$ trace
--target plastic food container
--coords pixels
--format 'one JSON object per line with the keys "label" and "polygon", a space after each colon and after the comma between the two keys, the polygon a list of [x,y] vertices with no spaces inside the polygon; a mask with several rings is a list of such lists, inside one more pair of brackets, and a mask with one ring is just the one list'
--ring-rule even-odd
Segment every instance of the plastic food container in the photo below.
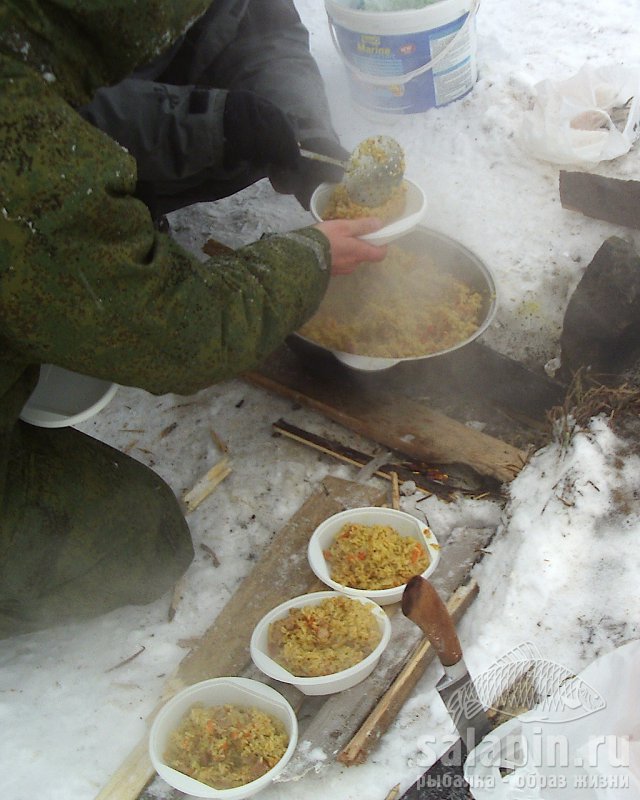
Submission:
{"label": "plastic food container", "polygon": [[[292,756],[297,745],[298,729],[296,715],[287,700],[275,690],[261,682],[237,677],[221,677],[194,684],[176,695],[163,706],[152,724],[149,740],[149,753],[152,764],[159,776],[174,788],[191,796],[202,798],[223,798],[227,800],[238,800],[252,796],[266,787],[282,772]],[[170,736],[179,726],[186,713],[196,704],[211,706],[230,704],[257,708],[281,720],[284,724],[289,736],[289,744],[281,760],[270,770],[259,778],[243,786],[227,789],[216,789],[198,781],[168,766],[163,759]]]}
{"label": "plastic food container", "polygon": [[46,364],[41,367],[39,381],[21,412],[20,417],[23,421],[40,427],[53,428],[70,426],[83,422],[96,414],[108,404],[116,393],[118,384],[74,372],[52,365]]}
{"label": "plastic food container", "polygon": [[[379,230],[361,237],[363,239],[377,245],[387,244],[402,236],[407,234],[423,221],[427,211],[427,198],[422,188],[412,181],[405,177],[404,182],[406,186],[406,201],[404,213],[401,217],[391,222]],[[310,201],[310,210],[317,222],[323,221],[323,212],[336,185],[331,183],[322,183],[315,189]]]}
{"label": "plastic food container", "polygon": [[357,600],[369,606],[372,610],[378,622],[381,634],[381,639],[374,651],[359,663],[345,670],[325,676],[313,677],[301,677],[295,676],[271,658],[268,652],[268,636],[269,626],[273,621],[286,617],[290,609],[320,604],[324,599],[344,595],[336,591],[322,591],[299,596],[281,604],[265,615],[255,628],[250,643],[251,657],[257,667],[271,678],[293,685],[306,695],[324,695],[339,692],[356,685],[366,678],[375,668],[390,639],[391,625],[388,616],[380,606],[367,598],[357,598]]}
{"label": "plastic food container", "polygon": [[324,556],[324,551],[330,546],[345,523],[392,526],[401,536],[413,538],[426,547],[430,560],[429,566],[421,575],[427,579],[436,569],[440,556],[440,549],[435,536],[429,528],[411,515],[395,509],[374,507],[363,507],[340,512],[330,517],[318,526],[311,537],[308,547],[308,559],[312,570],[320,580],[337,591],[358,598],[367,598],[381,605],[387,605],[401,600],[406,584],[387,589],[373,590],[353,588],[334,581],[330,576],[330,568]]}

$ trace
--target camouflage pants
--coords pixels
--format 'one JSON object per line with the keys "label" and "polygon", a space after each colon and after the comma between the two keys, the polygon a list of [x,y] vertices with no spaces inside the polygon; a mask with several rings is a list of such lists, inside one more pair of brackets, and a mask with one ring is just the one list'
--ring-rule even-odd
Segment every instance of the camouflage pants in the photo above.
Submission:
{"label": "camouflage pants", "polygon": [[188,566],[194,554],[188,527],[172,491],[154,472],[128,456],[71,428],[43,429],[18,422],[11,449],[6,490],[0,516],[0,638],[37,630],[60,622],[85,619],[127,604],[149,603],[167,591]]}

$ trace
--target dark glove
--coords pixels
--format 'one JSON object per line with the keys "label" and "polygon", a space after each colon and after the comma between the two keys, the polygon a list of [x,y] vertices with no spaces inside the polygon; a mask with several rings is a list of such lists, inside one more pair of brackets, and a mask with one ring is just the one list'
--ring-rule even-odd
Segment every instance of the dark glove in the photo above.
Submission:
{"label": "dark glove", "polygon": [[[275,190],[281,193],[293,194],[301,205],[308,210],[311,196],[318,185],[324,182],[338,182],[342,179],[344,172],[340,167],[305,158],[300,158],[296,170],[271,169],[269,173],[270,180]],[[306,140],[300,144],[302,148],[339,159],[343,161],[348,160],[350,154],[336,142],[330,139],[318,138]]]}
{"label": "dark glove", "polygon": [[225,104],[223,119],[223,126],[225,141],[225,161],[230,165],[234,165],[241,161],[248,161],[256,168],[264,168],[266,174],[272,166],[287,170],[297,170],[300,157],[295,132],[286,114],[269,101],[250,91],[239,90],[229,92]]}

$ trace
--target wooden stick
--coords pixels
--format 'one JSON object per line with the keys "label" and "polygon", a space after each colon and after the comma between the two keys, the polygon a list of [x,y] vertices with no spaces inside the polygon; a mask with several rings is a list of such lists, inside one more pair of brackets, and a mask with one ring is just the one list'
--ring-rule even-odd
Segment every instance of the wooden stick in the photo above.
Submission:
{"label": "wooden stick", "polygon": [[200,547],[210,558],[212,562],[214,567],[218,568],[220,565],[220,561],[215,551],[210,547],[204,543],[200,543]]}
{"label": "wooden stick", "polygon": [[221,255],[233,253],[233,249],[226,245],[214,239],[208,239],[202,247],[202,252],[213,257],[217,257]]}
{"label": "wooden stick", "polygon": [[223,455],[227,454],[229,451],[228,445],[222,440],[214,429],[210,427],[210,433],[212,440],[219,450]]}
{"label": "wooden stick", "polygon": [[106,670],[107,673],[116,670],[132,661],[145,651],[145,646],[141,645],[139,649],[132,655],[115,665],[111,667]]}
{"label": "wooden stick", "polygon": [[[370,752],[404,703],[428,665],[435,658],[435,651],[426,637],[420,642],[407,662],[394,681],[353,737],[337,756],[338,761],[348,766],[364,763]],[[451,594],[446,606],[454,621],[459,621],[478,593],[478,584],[474,579]]]}
{"label": "wooden stick", "polygon": [[193,511],[211,494],[218,484],[230,474],[231,470],[228,459],[226,457],[222,459],[213,467],[194,485],[192,489],[186,492],[183,497],[186,507],[188,513]]}
{"label": "wooden stick", "polygon": [[[397,473],[399,480],[415,482],[417,489],[427,494],[433,494],[444,500],[452,500],[457,493],[464,494],[473,494],[467,488],[448,485],[448,475],[436,467],[407,462],[400,464],[383,464],[374,472],[375,476],[390,480],[392,471]],[[272,425],[275,432],[300,443],[320,451],[341,461],[360,467],[364,466],[371,461],[372,456],[316,434],[299,428],[281,419]]]}
{"label": "wooden stick", "polygon": [[167,616],[169,622],[173,621],[177,610],[178,605],[183,596],[186,583],[186,576],[182,575],[176,582],[173,588]]}
{"label": "wooden stick", "polygon": [[392,471],[390,474],[391,482],[391,488],[392,508],[396,510],[400,510],[399,484],[398,479],[398,475],[396,471]]}
{"label": "wooden stick", "polygon": [[320,413],[356,433],[417,461],[439,464],[464,464],[480,476],[496,479],[501,483],[510,481],[518,474],[526,460],[526,454],[521,450],[505,442],[483,433],[427,407],[421,401],[380,388],[373,392],[344,379],[342,371],[335,370],[334,381],[330,376],[324,376],[322,381],[312,381],[306,376],[283,374],[278,370],[269,370],[273,363],[268,361],[261,365],[260,372],[245,373],[243,377],[255,385],[280,394]]}

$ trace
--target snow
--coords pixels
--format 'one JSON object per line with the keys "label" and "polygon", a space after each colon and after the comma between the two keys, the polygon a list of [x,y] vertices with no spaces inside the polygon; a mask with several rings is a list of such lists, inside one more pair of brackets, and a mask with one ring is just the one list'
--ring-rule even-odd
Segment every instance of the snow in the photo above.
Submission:
{"label": "snow", "polygon": [[[167,621],[168,597],[144,607],[126,607],[97,619],[0,641],[0,795],[7,800],[86,800],[95,796],[147,732],[147,719],[192,640],[208,628],[271,538],[328,474],[353,479],[355,470],[270,433],[272,423],[282,416],[294,424],[359,446],[358,438],[308,410],[237,380],[212,387],[190,398],[154,397],[134,388],[120,388],[110,406],[80,427],[152,466],[179,493],[192,486],[220,457],[210,430],[228,445],[233,472],[189,518],[197,554],[184,579],[175,619]],[[558,166],[535,159],[523,148],[520,133],[539,80],[568,78],[585,64],[636,67],[640,43],[640,10],[635,0],[482,0],[477,20],[479,81],[470,94],[453,105],[383,123],[354,111],[349,100],[344,70],[330,40],[323,2],[296,0],[329,91],[335,125],[348,149],[373,132],[396,136],[407,152],[407,173],[425,187],[429,198],[428,225],[462,242],[490,265],[499,287],[499,312],[483,341],[538,368],[558,357],[558,341],[565,305],[596,250],[609,235],[622,236],[640,248],[640,233],[562,210],[558,195]],[[639,456],[598,417],[587,429],[538,450],[510,486],[505,507],[488,500],[459,499],[451,505],[410,491],[402,495],[402,509],[426,517],[441,542],[465,529],[498,527],[488,553],[474,571],[481,591],[458,628],[471,674],[481,672],[514,647],[531,641],[542,655],[576,671],[619,645],[640,637],[640,551]],[[259,795],[266,800],[385,798],[395,783],[406,789],[434,758],[428,742],[451,735],[451,723],[434,688],[442,668],[432,664],[365,765],[346,769],[311,751],[322,770],[295,783],[276,784]],[[173,215],[175,237],[194,250],[212,235],[233,246],[251,241],[266,231],[291,230],[311,223],[310,215],[262,183],[231,199]],[[598,172],[615,177],[639,177],[638,147],[621,158],[598,165]],[[216,568],[203,544],[214,551],[220,563]]]}

